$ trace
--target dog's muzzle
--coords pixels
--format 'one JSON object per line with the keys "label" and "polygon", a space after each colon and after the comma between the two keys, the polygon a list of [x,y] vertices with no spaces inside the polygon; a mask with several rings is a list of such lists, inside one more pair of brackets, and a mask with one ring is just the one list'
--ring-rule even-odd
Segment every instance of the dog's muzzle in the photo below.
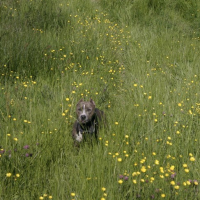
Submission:
{"label": "dog's muzzle", "polygon": [[86,119],[86,115],[81,115],[81,121],[87,120]]}

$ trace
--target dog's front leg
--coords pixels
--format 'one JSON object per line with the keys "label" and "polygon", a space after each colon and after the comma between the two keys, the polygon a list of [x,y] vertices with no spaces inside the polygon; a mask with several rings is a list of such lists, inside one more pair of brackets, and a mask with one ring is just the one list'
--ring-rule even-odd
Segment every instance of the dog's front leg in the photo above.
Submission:
{"label": "dog's front leg", "polygon": [[76,141],[81,142],[83,140],[83,136],[81,132],[79,131],[78,135],[77,133],[76,136]]}
{"label": "dog's front leg", "polygon": [[75,143],[79,142],[77,143],[79,143],[83,140],[83,136],[80,130],[78,130],[78,124],[79,123],[75,122],[73,127],[72,136],[74,140]]}

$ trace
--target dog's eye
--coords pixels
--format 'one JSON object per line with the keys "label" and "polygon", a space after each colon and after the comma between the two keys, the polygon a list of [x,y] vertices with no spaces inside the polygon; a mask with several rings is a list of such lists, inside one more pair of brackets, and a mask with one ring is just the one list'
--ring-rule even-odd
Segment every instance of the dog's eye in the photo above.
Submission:
{"label": "dog's eye", "polygon": [[91,112],[91,109],[87,109],[88,112]]}
{"label": "dog's eye", "polygon": [[80,108],[78,108],[78,111],[82,111],[82,109]]}

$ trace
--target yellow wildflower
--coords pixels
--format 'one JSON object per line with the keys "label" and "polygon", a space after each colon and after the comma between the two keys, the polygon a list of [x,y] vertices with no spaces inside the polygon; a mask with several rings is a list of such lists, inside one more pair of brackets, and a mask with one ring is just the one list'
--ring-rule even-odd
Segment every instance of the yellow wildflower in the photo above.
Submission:
{"label": "yellow wildflower", "polygon": [[183,167],[186,168],[187,168],[187,164],[183,164]]}
{"label": "yellow wildflower", "polygon": [[194,157],[190,157],[190,161],[193,161],[191,162],[195,161],[195,158]]}
{"label": "yellow wildflower", "polygon": [[193,183],[195,184],[193,185],[198,185],[198,181],[195,180]]}
{"label": "yellow wildflower", "polygon": [[186,168],[185,171],[187,174],[189,171],[189,169]]}
{"label": "yellow wildflower", "polygon": [[133,182],[135,184],[138,182],[134,179]]}
{"label": "yellow wildflower", "polygon": [[141,168],[141,172],[144,172],[142,173],[146,172],[146,168],[144,166]]}
{"label": "yellow wildflower", "polygon": [[159,161],[157,160],[155,160],[155,164],[158,165],[159,165]]}
{"label": "yellow wildflower", "polygon": [[166,195],[165,194],[161,194],[161,197],[164,198],[165,198]]}
{"label": "yellow wildflower", "polygon": [[117,158],[118,162],[122,162],[122,158],[118,158],[118,160]]}
{"label": "yellow wildflower", "polygon": [[170,183],[171,185],[175,185],[175,181],[171,181]]}
{"label": "yellow wildflower", "polygon": [[71,193],[71,196],[74,197],[75,195],[75,193]]}
{"label": "yellow wildflower", "polygon": [[174,186],[175,189],[178,190],[179,189],[179,185]]}
{"label": "yellow wildflower", "polygon": [[12,174],[10,173],[6,173],[6,177],[11,177]]}

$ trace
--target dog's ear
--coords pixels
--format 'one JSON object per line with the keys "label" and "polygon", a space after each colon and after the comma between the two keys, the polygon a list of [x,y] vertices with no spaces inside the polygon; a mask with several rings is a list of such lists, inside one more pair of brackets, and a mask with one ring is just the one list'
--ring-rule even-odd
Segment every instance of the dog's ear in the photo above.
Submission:
{"label": "dog's ear", "polygon": [[77,105],[82,102],[83,102],[83,99],[81,99],[77,104]]}
{"label": "dog's ear", "polygon": [[92,103],[95,107],[95,102],[91,99],[90,98],[90,103]]}

